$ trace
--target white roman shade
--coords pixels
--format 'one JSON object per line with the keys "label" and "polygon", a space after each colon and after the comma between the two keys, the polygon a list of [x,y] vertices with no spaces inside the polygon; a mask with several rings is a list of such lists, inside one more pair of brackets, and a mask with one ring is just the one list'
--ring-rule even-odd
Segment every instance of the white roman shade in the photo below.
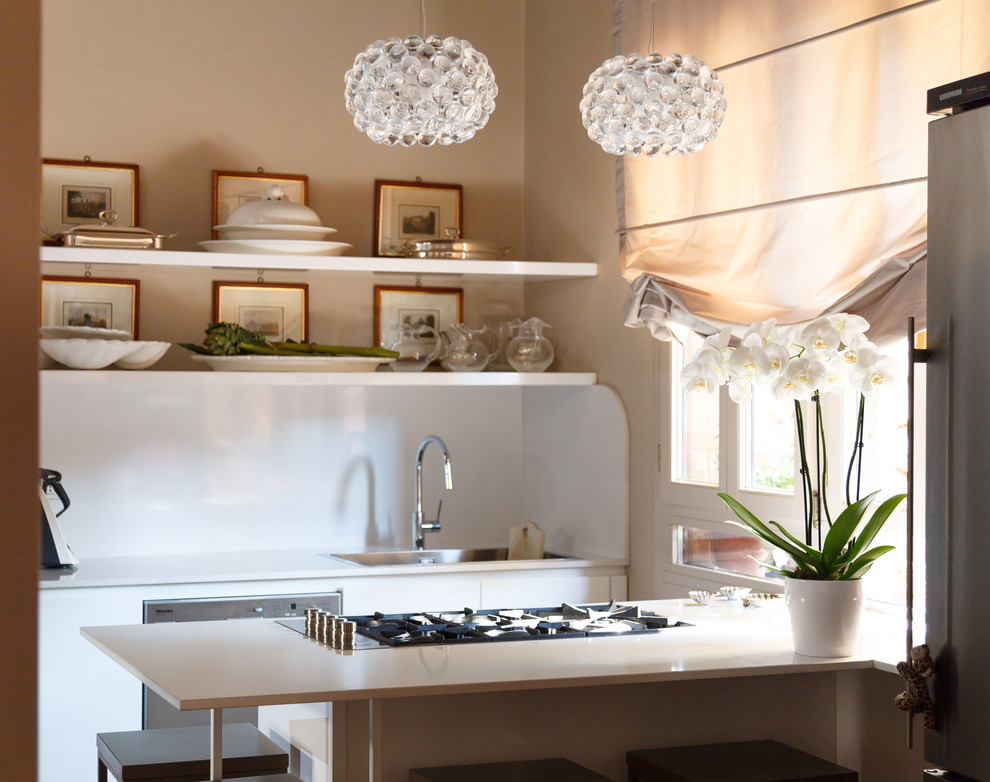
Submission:
{"label": "white roman shade", "polygon": [[[656,0],[655,50],[695,54],[714,68],[726,86],[728,109],[718,137],[695,156],[620,159],[617,179],[622,271],[632,283],[626,308],[626,325],[648,327],[657,338],[668,339],[677,324],[710,334],[724,325],[744,326],[773,316],[785,324],[807,321],[841,305],[870,319],[874,340],[894,312],[923,317],[927,199],[927,89],[990,69],[990,3],[971,0],[832,0],[723,0],[699,3],[687,0]],[[622,53],[649,50],[651,3],[622,1],[615,4],[615,45]],[[902,321],[892,324],[897,334],[904,330]]]}

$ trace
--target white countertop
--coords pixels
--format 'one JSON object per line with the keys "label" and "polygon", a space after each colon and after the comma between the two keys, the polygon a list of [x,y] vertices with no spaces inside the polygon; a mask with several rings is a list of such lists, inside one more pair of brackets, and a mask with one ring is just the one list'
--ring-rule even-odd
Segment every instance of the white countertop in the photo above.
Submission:
{"label": "white countertop", "polygon": [[721,602],[703,607],[684,600],[639,602],[640,607],[692,623],[692,628],[674,628],[650,635],[526,641],[455,646],[430,646],[336,652],[272,620],[135,625],[81,628],[84,636],[131,673],[181,710],[478,692],[635,683],[871,668],[891,669],[889,665],[903,653],[899,639],[865,636],[859,656],[823,659],[795,655],[783,599],[758,608],[744,608],[739,602]]}
{"label": "white countertop", "polygon": [[592,555],[563,559],[519,560],[430,565],[360,567],[325,556],[328,550],[279,550],[220,552],[156,556],[83,558],[75,571],[41,569],[39,583],[40,589],[274,580],[313,578],[389,576],[434,573],[563,569],[605,566],[626,566],[629,561]]}

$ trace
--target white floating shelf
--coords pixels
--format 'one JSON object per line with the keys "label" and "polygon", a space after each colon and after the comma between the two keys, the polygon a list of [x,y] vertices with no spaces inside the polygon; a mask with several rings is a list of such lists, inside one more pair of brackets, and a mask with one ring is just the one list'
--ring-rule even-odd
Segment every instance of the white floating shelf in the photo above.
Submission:
{"label": "white floating shelf", "polygon": [[596,385],[597,373],[434,372],[402,373],[389,370],[376,372],[260,372],[121,370],[81,370],[51,369],[40,371],[42,385],[57,384],[193,384],[217,386],[274,386],[278,385],[440,387],[551,387]]}
{"label": "white floating shelf", "polygon": [[44,262],[102,265],[131,265],[159,267],[313,271],[355,276],[368,276],[379,274],[433,275],[474,279],[508,278],[528,282],[546,281],[559,279],[595,277],[598,272],[597,263],[458,260],[419,259],[386,257],[378,258],[343,256],[316,256],[194,252],[158,250],[104,249],[42,246],[39,259]]}

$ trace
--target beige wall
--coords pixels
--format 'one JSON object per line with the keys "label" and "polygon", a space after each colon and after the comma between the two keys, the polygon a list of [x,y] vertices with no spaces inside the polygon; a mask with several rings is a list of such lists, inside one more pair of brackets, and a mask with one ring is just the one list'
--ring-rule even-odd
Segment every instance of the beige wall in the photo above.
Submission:
{"label": "beige wall", "polygon": [[432,0],[427,5],[427,31],[467,38],[488,56],[501,88],[488,126],[470,143],[443,148],[390,148],[374,144],[354,128],[343,102],[344,76],[356,54],[378,38],[419,33],[419,3],[381,0],[295,0],[278,4],[263,0],[170,0],[161,4],[124,0],[44,0],[42,151],[46,157],[132,162],[141,165],[141,222],[157,232],[181,234],[168,248],[198,250],[196,242],[210,238],[212,169],[298,173],[310,176],[310,204],[360,256],[371,255],[373,181],[377,178],[462,183],[465,189],[465,236],[493,238],[520,249],[522,237],[523,42],[521,36],[523,1],[467,2]]}
{"label": "beige wall", "polygon": [[0,615],[0,752],[3,779],[32,780],[36,778],[37,565],[39,561],[37,415],[37,337],[35,328],[38,306],[37,240],[35,230],[39,192],[37,169],[38,145],[38,64],[40,0],[6,0],[0,19],[0,74],[0,169],[8,199],[0,213],[0,334],[0,362],[3,384],[3,405],[0,422],[0,590],[5,605]]}
{"label": "beige wall", "polygon": [[[84,5],[68,0],[44,0],[42,148],[43,156],[137,163],[141,168],[141,224],[158,232],[180,234],[168,247],[192,250],[211,233],[211,172],[215,169],[305,173],[311,178],[310,204],[338,233],[333,238],[355,244],[354,255],[370,255],[375,178],[463,183],[466,237],[497,240],[527,260],[597,261],[601,266],[599,279],[528,286],[525,296],[517,285],[465,285],[465,319],[476,325],[497,301],[550,322],[559,348],[558,370],[593,370],[620,394],[631,420],[631,597],[656,597],[653,504],[654,453],[653,408],[654,345],[645,332],[625,329],[620,315],[627,287],[619,274],[614,197],[615,160],[586,138],[577,107],[587,75],[611,54],[611,4],[605,0],[466,2],[435,0],[427,4],[427,29],[466,37],[488,55],[501,88],[490,124],[469,143],[446,148],[402,149],[377,146],[353,128],[343,105],[343,75],[358,52],[378,37],[419,31],[417,3],[302,0],[275,5],[261,0],[175,0],[156,4],[98,0]],[[141,338],[197,342],[210,315],[212,279],[254,279],[254,273],[207,270],[182,273],[97,267],[94,276],[139,277],[142,283]],[[311,337],[317,341],[356,344],[371,342],[372,282],[293,272],[267,273],[268,281],[304,281],[310,285]],[[160,367],[189,368],[185,353],[173,347]],[[81,273],[81,269],[47,264],[45,273]],[[373,281],[409,285],[408,277]]]}
{"label": "beige wall", "polygon": [[[355,129],[343,103],[344,77],[356,54],[380,37],[420,33],[419,6],[416,2],[313,0],[273,3],[262,0],[170,0],[166,3],[135,3],[128,0],[45,0],[43,22],[42,152],[45,157],[135,163],[140,166],[140,223],[159,233],[179,233],[167,249],[198,250],[197,242],[211,238],[212,170],[225,170],[304,174],[310,178],[310,205],[327,225],[339,229],[332,239],[353,244],[352,256],[372,255],[374,179],[459,183],[464,187],[464,236],[495,241],[520,255],[523,241],[523,0],[492,2],[433,0],[427,4],[427,32],[465,37],[488,56],[500,88],[491,122],[469,143],[443,148],[390,148],[375,144]],[[254,271],[207,270],[182,272],[94,266],[94,277],[138,277],[141,282],[141,339],[199,342],[212,313],[212,280],[256,280]],[[374,284],[412,285],[415,278],[399,276],[358,279],[301,272],[267,272],[263,278],[272,282],[304,282],[310,286],[310,339],[333,344],[371,344]],[[466,322],[476,326],[501,303],[520,311],[522,291],[518,284],[481,285],[425,278],[422,284],[464,287]],[[158,367],[190,369],[185,352],[173,347]],[[81,274],[79,267],[45,264],[45,274]]]}
{"label": "beige wall", "polygon": [[654,401],[655,343],[645,330],[630,330],[623,325],[622,310],[628,285],[620,275],[615,200],[615,159],[587,137],[577,106],[589,74],[611,55],[611,3],[600,0],[562,0],[526,4],[526,137],[525,198],[526,256],[536,258],[559,256],[567,260],[597,261],[600,275],[594,280],[534,285],[527,288],[526,309],[551,323],[560,345],[559,369],[595,369],[601,382],[617,390],[628,415],[630,442],[630,599],[657,598],[662,564],[655,560],[654,489],[656,442],[654,431]]}

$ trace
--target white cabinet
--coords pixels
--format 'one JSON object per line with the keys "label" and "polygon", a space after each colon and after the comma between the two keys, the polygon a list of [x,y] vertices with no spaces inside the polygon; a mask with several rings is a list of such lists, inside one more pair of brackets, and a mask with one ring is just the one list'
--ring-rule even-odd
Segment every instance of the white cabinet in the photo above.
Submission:
{"label": "white cabinet", "polygon": [[93,777],[96,761],[96,733],[104,731],[133,730],[141,726],[141,686],[133,676],[82,637],[78,631],[81,626],[141,623],[141,603],[137,594],[130,590],[59,589],[42,591],[40,596],[39,635],[39,708],[38,753],[40,782],[89,782]]}
{"label": "white cabinet", "polygon": [[556,606],[565,603],[608,602],[612,597],[611,577],[607,575],[584,576],[580,575],[566,576],[549,579],[520,574],[512,578],[486,579],[481,582],[481,608]]}
{"label": "white cabinet", "polygon": [[[94,588],[69,586],[41,589],[39,603],[39,782],[90,782],[95,764],[95,735],[100,732],[141,729],[141,684],[129,673],[81,636],[79,627],[142,623],[144,600],[310,593],[340,591],[343,596],[343,611],[348,614],[458,609],[463,607],[486,608],[536,602],[549,605],[586,600],[607,601],[609,579],[623,578],[621,565],[591,568],[586,576],[573,567],[563,570],[441,573],[434,571],[407,575],[338,577]],[[315,723],[325,720],[326,707],[314,705],[303,722],[294,722],[293,730],[308,753],[318,758],[322,750],[310,745]]]}

